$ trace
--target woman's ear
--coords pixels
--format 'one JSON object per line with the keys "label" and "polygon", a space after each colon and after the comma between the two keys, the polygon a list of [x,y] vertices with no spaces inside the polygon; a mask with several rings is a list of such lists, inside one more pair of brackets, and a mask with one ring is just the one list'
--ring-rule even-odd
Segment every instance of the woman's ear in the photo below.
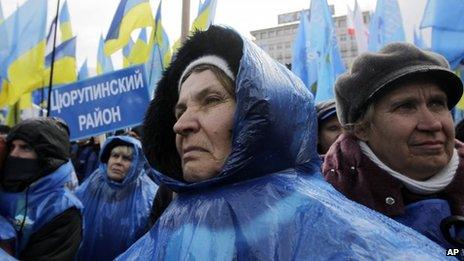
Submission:
{"label": "woman's ear", "polygon": [[369,140],[370,134],[371,129],[368,123],[363,123],[361,124],[356,124],[354,127],[354,135],[359,139],[365,142],[366,142]]}

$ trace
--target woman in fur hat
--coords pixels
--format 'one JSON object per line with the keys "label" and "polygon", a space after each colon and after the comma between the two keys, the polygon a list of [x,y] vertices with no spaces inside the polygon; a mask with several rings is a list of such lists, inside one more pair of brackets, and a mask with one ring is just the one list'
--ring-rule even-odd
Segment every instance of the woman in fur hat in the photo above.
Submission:
{"label": "woman in fur hat", "polygon": [[176,192],[176,196],[151,230],[117,259],[168,260],[258,260],[291,259],[300,260],[337,258],[346,259],[372,258],[381,259],[388,255],[436,258],[443,257],[443,250],[425,237],[397,223],[346,199],[320,178],[320,163],[316,148],[316,115],[312,96],[299,79],[253,44],[228,28],[213,26],[205,32],[197,32],[184,44],[158,84],[155,97],[147,112],[144,125],[144,148],[151,164],[161,172],[154,174],[159,183]]}
{"label": "woman in fur hat", "polygon": [[396,43],[387,46],[377,53],[366,53],[356,59],[351,70],[338,79],[335,86],[338,118],[348,133],[339,139],[326,156],[323,168],[325,178],[347,197],[384,214],[420,232],[444,247],[464,247],[464,241],[454,240],[454,231],[449,229],[452,224],[464,224],[464,164],[455,148],[453,120],[449,110],[455,106],[462,94],[462,82],[450,69],[444,57],[435,53],[423,51],[410,44]]}

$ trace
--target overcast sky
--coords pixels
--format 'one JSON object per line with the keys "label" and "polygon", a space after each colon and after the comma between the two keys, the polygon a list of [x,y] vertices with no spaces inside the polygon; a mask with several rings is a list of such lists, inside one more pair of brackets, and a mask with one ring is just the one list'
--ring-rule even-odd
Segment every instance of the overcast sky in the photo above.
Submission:
{"label": "overcast sky", "polygon": [[[280,14],[309,8],[310,0],[218,0],[215,23],[229,25],[250,38],[249,31],[277,26],[277,15]],[[100,33],[106,36],[108,29],[118,4],[120,0],[67,0],[74,34],[77,35],[77,51],[78,67],[82,64],[85,58],[88,58],[90,67],[96,67],[96,55]],[[162,12],[163,24],[172,44],[180,36],[181,12],[181,6],[182,0],[164,0]],[[414,26],[419,24],[426,0],[398,0],[401,10],[407,38],[412,40],[412,30]],[[335,4],[336,15],[346,14],[346,5],[354,6],[354,0],[328,0],[329,4]],[[22,4],[25,0],[0,0],[6,17],[15,9],[17,4]],[[374,10],[376,0],[358,0],[362,10]],[[199,0],[191,0],[191,20],[196,17]],[[57,0],[49,0],[49,17],[55,14]],[[160,0],[150,0],[154,14]],[[120,67],[121,60],[117,54],[113,56],[116,67]],[[137,38],[137,32],[133,32],[133,38]]]}

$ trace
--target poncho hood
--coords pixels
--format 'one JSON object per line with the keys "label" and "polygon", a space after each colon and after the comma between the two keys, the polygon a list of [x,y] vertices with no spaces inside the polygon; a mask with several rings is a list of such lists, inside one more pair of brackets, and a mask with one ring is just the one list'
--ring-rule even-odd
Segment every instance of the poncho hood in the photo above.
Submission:
{"label": "poncho hood", "polygon": [[[147,111],[144,124],[144,149],[150,163],[162,173],[154,174],[159,181],[175,191],[189,191],[226,184],[261,176],[307,163],[314,169],[319,168],[319,159],[316,152],[316,140],[317,128],[315,111],[312,96],[302,82],[285,67],[272,59],[253,43],[243,38],[232,29],[213,25],[208,31],[198,32],[191,37],[180,50],[158,84],[154,99]],[[211,179],[195,183],[188,183],[183,180],[179,157],[175,147],[175,136],[173,129],[175,122],[174,107],[178,99],[177,87],[180,76],[187,65],[199,57],[210,54],[219,56],[228,62],[232,72],[237,74],[235,85],[236,109],[234,122],[231,153],[219,175]]]}

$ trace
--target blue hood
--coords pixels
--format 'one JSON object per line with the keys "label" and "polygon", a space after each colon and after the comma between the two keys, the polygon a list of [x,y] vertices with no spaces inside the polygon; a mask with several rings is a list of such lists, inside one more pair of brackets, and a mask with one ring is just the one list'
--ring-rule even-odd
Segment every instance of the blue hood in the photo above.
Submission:
{"label": "blue hood", "polygon": [[[118,260],[362,260],[383,260],[388,258],[421,260],[426,259],[445,259],[445,250],[418,233],[380,214],[347,199],[320,177],[319,160],[316,150],[316,118],[312,97],[299,80],[288,71],[247,40],[231,43],[227,38],[236,33],[229,29],[213,26],[205,32],[196,32],[179,51],[179,55],[170,65],[176,68],[187,51],[204,53],[197,47],[209,42],[212,48],[232,48],[242,46],[236,84],[237,108],[233,133],[233,150],[222,172],[215,178],[202,182],[189,184],[166,175],[156,174],[156,178],[173,189],[180,191],[149,232],[128,249]],[[163,88],[168,88],[161,83],[155,97],[163,105]],[[172,69],[168,69],[160,83],[175,74]],[[161,129],[151,135],[168,134]],[[213,41],[208,38],[211,34],[219,36]],[[175,142],[165,137],[168,142]]]}
{"label": "blue hood", "polygon": [[[312,95],[297,77],[282,65],[276,62],[251,42],[242,38],[234,41],[243,43],[242,56],[238,58],[238,74],[236,78],[235,91],[237,105],[234,120],[232,151],[221,173],[212,179],[195,183],[188,183],[178,178],[166,175],[155,173],[157,180],[175,191],[186,191],[214,187],[218,185],[228,184],[265,175],[271,173],[305,164],[315,171],[319,171],[320,159],[316,153],[317,121]],[[153,124],[150,120],[154,111],[164,110],[158,113],[173,114],[173,108],[177,99],[173,99],[169,104],[163,104],[165,108],[156,108],[156,98],[147,112],[145,126],[147,135],[149,135]],[[164,79],[159,82],[157,93],[157,97],[169,95],[177,85],[172,85]],[[176,72],[183,69],[177,69],[175,63],[172,69],[165,74],[165,78],[176,77]],[[173,126],[166,126],[171,132]],[[175,146],[172,138],[170,146]],[[161,167],[160,172],[167,173]],[[178,53],[185,56],[182,52],[185,48]]]}
{"label": "blue hood", "polygon": [[121,145],[128,145],[134,148],[133,157],[130,169],[124,180],[120,183],[110,180],[107,175],[107,163],[101,163],[98,169],[77,189],[76,194],[84,206],[83,213],[84,219],[84,234],[82,243],[78,253],[78,260],[111,260],[118,255],[123,252],[149,229],[148,220],[153,201],[158,187],[147,175],[150,168],[142,152],[141,143],[132,137],[124,136],[116,136],[108,139],[104,144],[100,154],[100,159],[107,160],[112,148]]}

